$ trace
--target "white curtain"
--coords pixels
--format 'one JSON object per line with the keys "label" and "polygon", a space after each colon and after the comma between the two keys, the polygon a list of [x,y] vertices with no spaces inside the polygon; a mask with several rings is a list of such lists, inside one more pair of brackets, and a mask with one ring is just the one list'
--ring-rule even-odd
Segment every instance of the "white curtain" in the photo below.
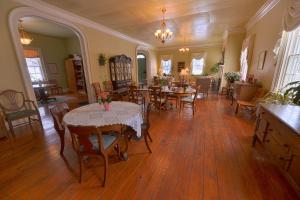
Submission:
{"label": "white curtain", "polygon": [[250,65],[253,49],[253,47],[255,35],[251,35],[247,37],[243,42],[241,54],[240,61],[240,70],[241,80],[246,81],[248,70],[248,69]]}
{"label": "white curtain", "polygon": [[289,0],[289,5],[284,15],[283,22],[283,26],[285,31],[291,31],[297,28],[300,24],[300,1],[298,0]]}
{"label": "white curtain", "polygon": [[190,64],[191,68],[192,66],[193,59],[197,59],[198,60],[202,58],[204,58],[205,61],[206,56],[206,52],[201,52],[199,53],[191,53],[191,59]]}
{"label": "white curtain", "polygon": [[163,62],[161,61],[166,61],[171,60],[171,73],[173,69],[172,64],[173,66],[172,59],[172,55],[161,55],[160,58],[160,69],[158,73],[161,75],[162,75],[163,71]]}

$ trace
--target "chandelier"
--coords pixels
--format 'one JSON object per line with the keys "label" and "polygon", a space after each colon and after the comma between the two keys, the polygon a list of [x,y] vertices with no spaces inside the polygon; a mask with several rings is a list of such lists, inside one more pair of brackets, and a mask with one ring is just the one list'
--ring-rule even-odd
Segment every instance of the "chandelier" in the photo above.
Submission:
{"label": "chandelier", "polygon": [[182,47],[184,48],[180,48],[179,51],[183,53],[186,52],[190,51],[189,50],[189,48]]}
{"label": "chandelier", "polygon": [[161,25],[161,29],[156,30],[155,35],[156,38],[160,40],[161,40],[162,43],[165,43],[165,41],[171,38],[173,34],[170,30],[171,29],[166,28],[165,15],[166,9],[164,8],[162,9],[163,15],[163,20]]}
{"label": "chandelier", "polygon": [[[183,53],[185,52],[188,52],[190,49],[186,47],[183,47],[178,50]],[[184,46],[186,43],[185,37],[184,36]]]}
{"label": "chandelier", "polygon": [[18,28],[20,36],[20,40],[23,45],[29,45],[32,41],[33,39],[29,36],[27,32],[26,33],[22,24],[22,20],[19,20],[19,26]]}

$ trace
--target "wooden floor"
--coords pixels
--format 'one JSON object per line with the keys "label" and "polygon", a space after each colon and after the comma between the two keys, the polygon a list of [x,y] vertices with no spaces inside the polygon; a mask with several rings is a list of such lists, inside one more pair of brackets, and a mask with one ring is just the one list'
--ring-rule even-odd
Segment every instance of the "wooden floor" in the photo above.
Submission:
{"label": "wooden floor", "polygon": [[65,158],[59,156],[59,140],[53,128],[51,119],[46,110],[42,110],[43,122],[46,134],[42,134],[37,126],[32,134],[31,129],[27,127],[17,129],[18,135],[16,141],[0,141],[0,199],[83,199],[87,200],[94,199],[137,199],[141,200],[148,199],[177,200],[184,199],[214,199],[243,200],[254,199],[277,200],[297,199],[296,195],[278,171],[262,155],[260,146],[254,149],[251,146],[252,135],[255,123],[245,114],[234,115],[234,109],[228,100],[221,96],[213,95],[207,99],[198,101],[197,113],[193,119],[191,110],[186,110],[179,116],[177,111],[172,111],[157,113],[152,113],[151,118],[152,125],[150,132],[154,141],[151,145],[153,153],[149,154],[143,141],[131,141],[129,148],[129,161],[120,161],[115,157],[110,158],[108,181],[106,188],[101,187],[101,183],[103,170],[102,161],[88,159],[83,170],[83,180],[81,184],[77,183],[78,168],[76,156],[72,149],[69,138],[65,150]]}

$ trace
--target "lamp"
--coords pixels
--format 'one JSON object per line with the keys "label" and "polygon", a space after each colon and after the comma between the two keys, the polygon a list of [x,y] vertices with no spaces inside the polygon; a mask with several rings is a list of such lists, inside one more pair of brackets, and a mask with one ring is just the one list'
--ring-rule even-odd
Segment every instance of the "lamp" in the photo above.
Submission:
{"label": "lamp", "polygon": [[163,15],[163,20],[161,25],[161,29],[156,30],[156,32],[154,34],[157,39],[161,40],[162,43],[165,43],[165,41],[171,38],[173,34],[170,30],[166,27],[165,16],[166,9],[164,8],[162,9]]}
{"label": "lamp", "polygon": [[[186,47],[183,47],[178,50],[183,53],[185,52],[188,52],[190,49]],[[184,36],[184,46],[186,42],[185,37]]]}
{"label": "lamp", "polygon": [[21,20],[19,20],[19,26],[18,28],[20,36],[20,40],[23,45],[29,45],[32,41],[33,39],[29,36],[27,32],[26,33],[22,24],[23,21]]}

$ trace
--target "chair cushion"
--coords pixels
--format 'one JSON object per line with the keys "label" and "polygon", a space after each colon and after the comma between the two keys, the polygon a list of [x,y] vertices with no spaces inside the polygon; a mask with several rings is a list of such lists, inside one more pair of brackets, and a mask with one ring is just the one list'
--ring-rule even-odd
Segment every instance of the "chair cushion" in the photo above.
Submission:
{"label": "chair cushion", "polygon": [[[109,134],[111,135],[102,135],[103,137],[103,143],[104,149],[107,149],[117,138],[118,137],[114,134]],[[97,135],[91,135],[89,138],[89,139],[93,146],[93,150],[99,151],[98,139]]]}
{"label": "chair cushion", "polygon": [[13,120],[29,117],[35,115],[37,115],[38,114],[36,110],[32,110],[26,109],[28,110],[23,110],[15,112],[9,113],[6,114],[7,121],[8,120]]}

